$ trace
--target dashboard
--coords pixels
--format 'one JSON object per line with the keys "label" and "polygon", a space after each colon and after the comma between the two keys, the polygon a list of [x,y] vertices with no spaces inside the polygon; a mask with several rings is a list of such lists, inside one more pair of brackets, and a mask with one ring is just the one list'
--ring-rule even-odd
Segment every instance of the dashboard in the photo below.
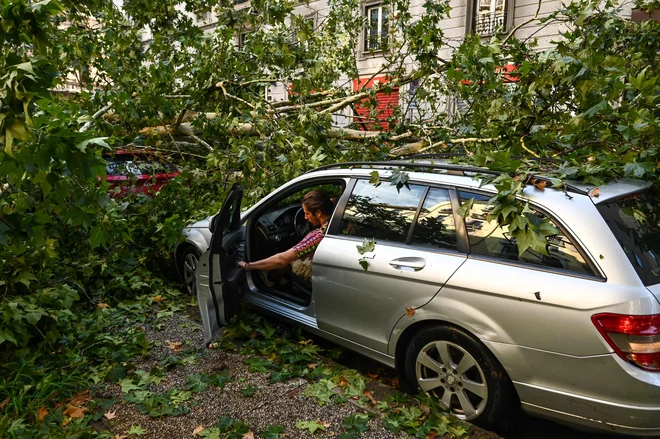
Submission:
{"label": "dashboard", "polygon": [[258,223],[262,228],[266,234],[269,240],[279,242],[285,240],[293,234],[295,236],[294,223],[295,215],[301,207],[299,203],[274,209],[261,215],[258,220]]}

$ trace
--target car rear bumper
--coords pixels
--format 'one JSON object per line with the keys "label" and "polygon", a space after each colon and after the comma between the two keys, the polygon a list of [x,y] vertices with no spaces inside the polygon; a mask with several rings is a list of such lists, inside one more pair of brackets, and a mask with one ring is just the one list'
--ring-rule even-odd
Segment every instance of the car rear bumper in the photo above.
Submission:
{"label": "car rear bumper", "polygon": [[[522,402],[522,409],[529,414],[571,426],[578,429],[647,437],[652,436],[660,436],[660,407],[651,407],[620,404],[588,398],[578,395],[562,392],[521,383],[514,383]],[[532,403],[526,401],[536,401]]]}
{"label": "car rear bumper", "polygon": [[641,436],[660,436],[660,373],[645,371],[624,361],[614,353],[582,357],[573,356],[501,343],[484,341],[504,365],[515,386],[524,410],[532,414],[585,429],[597,430]]}

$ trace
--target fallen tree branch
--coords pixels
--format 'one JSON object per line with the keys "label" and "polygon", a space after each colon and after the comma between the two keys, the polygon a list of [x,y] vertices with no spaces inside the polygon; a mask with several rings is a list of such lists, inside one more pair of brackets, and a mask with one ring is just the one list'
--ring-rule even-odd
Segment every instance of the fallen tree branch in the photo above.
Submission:
{"label": "fallen tree branch", "polygon": [[[151,149],[155,151],[166,152],[168,152],[176,154],[180,154],[198,158],[205,159],[208,157],[197,154],[187,152],[161,148],[157,148],[152,146]],[[174,142],[178,145],[177,146],[185,142]],[[198,145],[196,144],[190,144],[196,146]]]}
{"label": "fallen tree branch", "polygon": [[[182,124],[178,127],[178,131],[192,138],[197,142],[205,147],[211,152],[215,150],[209,144],[195,134],[190,124]],[[167,132],[170,133],[169,129]]]}
{"label": "fallen tree branch", "polygon": [[216,84],[216,87],[221,89],[225,97],[229,97],[238,101],[246,105],[252,109],[254,110],[256,107],[252,104],[245,100],[237,96],[231,94],[227,92],[224,86],[223,81],[221,81]]}
{"label": "fallen tree branch", "polygon": [[392,157],[398,157],[421,153],[438,147],[443,145],[452,144],[481,143],[491,143],[499,140],[499,136],[495,138],[463,138],[451,139],[434,143],[429,143],[428,141],[424,140],[417,142],[406,144],[392,150],[389,155]]}
{"label": "fallen tree branch", "polygon": [[397,135],[393,136],[388,139],[391,141],[396,141],[413,136],[413,134],[411,131],[407,131],[407,132]]}
{"label": "fallen tree branch", "polygon": [[236,84],[239,86],[245,86],[257,83],[265,83],[278,82],[277,79],[273,78],[263,78],[265,79],[260,79],[247,81],[239,83]]}
{"label": "fallen tree branch", "polygon": [[182,122],[187,111],[187,109],[185,108],[183,109],[182,109],[178,116],[174,125],[175,128],[177,128]]}
{"label": "fallen tree branch", "polygon": [[[184,158],[181,151],[174,138],[171,130],[168,130],[168,133],[171,140],[177,148],[178,152],[181,157],[181,159],[185,159]],[[185,108],[180,114],[175,125],[175,129],[180,125],[180,121],[184,115],[185,113]],[[161,118],[160,120],[163,125],[165,124],[163,120]]]}
{"label": "fallen tree branch", "polygon": [[342,97],[340,98],[336,98],[323,101],[320,101],[307,104],[296,105],[284,106],[277,108],[275,112],[279,113],[280,112],[284,112],[296,110],[300,110],[302,108],[313,108],[325,105],[329,105],[341,102],[347,97]]}
{"label": "fallen tree branch", "polygon": [[399,147],[392,149],[389,155],[391,157],[399,157],[407,155],[418,153],[428,143],[424,140],[422,140],[417,142],[405,144]]}
{"label": "fallen tree branch", "polygon": [[605,143],[600,140],[587,140],[578,145],[568,149],[561,151],[558,152],[552,155],[551,158],[556,158],[562,155],[568,154],[573,152],[579,149],[592,144]]}
{"label": "fallen tree branch", "polygon": [[520,138],[520,142],[523,149],[528,152],[533,156],[536,158],[540,158],[540,156],[531,150],[527,147],[526,146],[524,140],[524,136],[521,136]]}
{"label": "fallen tree branch", "polygon": [[93,125],[94,121],[109,111],[112,107],[112,101],[92,115],[92,120],[91,120],[87,122],[80,128],[79,132],[85,132],[90,129]]}
{"label": "fallen tree branch", "polygon": [[[162,137],[172,135],[183,135],[188,136],[200,143],[199,138],[196,134],[199,130],[194,129],[190,123],[186,122],[176,127],[168,125],[167,126],[147,127],[140,130],[139,133],[148,136]],[[385,133],[381,131],[366,131],[344,128],[330,128],[326,133],[327,136],[333,138],[341,138],[347,140],[363,140],[377,138]],[[236,136],[243,136],[247,135],[254,136],[260,134],[254,125],[249,123],[241,123],[229,128],[229,134]],[[213,147],[208,146],[209,150],[213,150]]]}
{"label": "fallen tree branch", "polygon": [[419,149],[419,153],[423,153],[434,149],[440,146],[447,146],[447,143],[443,141],[439,142],[437,142],[430,145],[420,150]]}

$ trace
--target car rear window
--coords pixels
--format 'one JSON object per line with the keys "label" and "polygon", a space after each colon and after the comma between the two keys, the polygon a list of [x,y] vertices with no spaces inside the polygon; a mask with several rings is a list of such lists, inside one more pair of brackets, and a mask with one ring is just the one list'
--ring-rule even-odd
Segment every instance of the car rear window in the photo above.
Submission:
{"label": "car rear window", "polygon": [[625,197],[612,201],[596,205],[599,211],[632,264],[643,283],[647,286],[660,283],[660,263],[659,259],[660,253],[660,202],[658,190],[651,190],[643,193]]}

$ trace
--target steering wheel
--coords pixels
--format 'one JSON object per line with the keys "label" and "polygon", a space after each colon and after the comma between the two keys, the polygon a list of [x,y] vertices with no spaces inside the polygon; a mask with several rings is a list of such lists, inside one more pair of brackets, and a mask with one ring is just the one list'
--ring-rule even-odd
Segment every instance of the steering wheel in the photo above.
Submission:
{"label": "steering wheel", "polygon": [[305,236],[309,233],[311,228],[311,224],[305,219],[305,214],[302,206],[296,213],[294,217],[294,229],[296,234],[299,238],[303,238]]}

